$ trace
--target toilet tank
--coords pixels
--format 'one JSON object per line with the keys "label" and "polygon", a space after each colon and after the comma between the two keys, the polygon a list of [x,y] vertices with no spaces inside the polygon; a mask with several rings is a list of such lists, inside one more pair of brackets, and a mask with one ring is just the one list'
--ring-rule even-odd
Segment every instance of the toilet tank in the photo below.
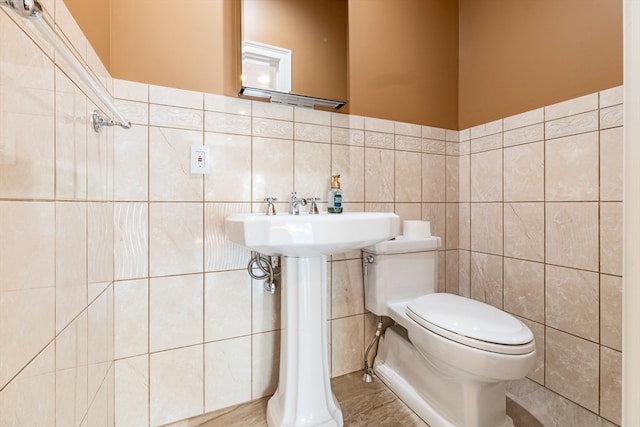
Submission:
{"label": "toilet tank", "polygon": [[389,316],[388,304],[396,303],[411,300],[425,294],[436,292],[437,278],[438,249],[442,243],[440,237],[432,237],[420,239],[404,239],[400,236],[395,239],[382,242],[363,249],[363,271],[365,291],[365,308],[378,316]]}

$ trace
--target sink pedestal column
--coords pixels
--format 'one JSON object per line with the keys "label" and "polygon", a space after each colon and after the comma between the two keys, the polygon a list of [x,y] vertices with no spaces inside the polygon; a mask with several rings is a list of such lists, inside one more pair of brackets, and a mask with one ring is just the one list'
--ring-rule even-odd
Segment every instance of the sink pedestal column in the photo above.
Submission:
{"label": "sink pedestal column", "polygon": [[277,390],[268,403],[267,412],[268,427],[343,427],[343,421],[341,409],[331,390],[330,380],[327,323],[327,256],[299,258],[291,257],[283,257],[282,269],[281,302],[281,345],[279,381]]}

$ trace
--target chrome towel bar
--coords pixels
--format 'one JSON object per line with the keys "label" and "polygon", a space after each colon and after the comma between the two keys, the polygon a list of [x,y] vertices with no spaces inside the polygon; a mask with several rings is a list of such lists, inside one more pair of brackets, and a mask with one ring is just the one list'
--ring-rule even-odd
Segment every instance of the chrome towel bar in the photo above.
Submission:
{"label": "chrome towel bar", "polygon": [[60,37],[48,24],[43,17],[43,10],[41,5],[35,0],[0,0],[0,6],[4,6],[14,10],[18,15],[28,19],[39,31],[43,36],[64,59],[70,65],[73,70],[111,112],[115,116],[116,120],[102,118],[99,112],[94,111],[91,115],[93,127],[97,133],[106,125],[109,126],[118,125],[126,129],[131,128],[131,123],[126,120],[104,87],[99,84],[97,80],[78,59],[71,51],[67,44],[62,41]]}

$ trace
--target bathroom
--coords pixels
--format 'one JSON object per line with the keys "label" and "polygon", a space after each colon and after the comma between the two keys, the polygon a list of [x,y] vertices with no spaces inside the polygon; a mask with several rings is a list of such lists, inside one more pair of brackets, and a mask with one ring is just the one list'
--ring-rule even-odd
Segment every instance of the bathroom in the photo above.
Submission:
{"label": "bathroom", "polygon": [[[113,0],[90,5],[105,17],[89,36],[106,44],[89,43],[78,23],[90,12],[79,7],[75,20],[63,0],[42,0],[42,6],[134,125],[129,129],[110,127],[96,134],[87,122],[96,100],[28,24],[5,7],[0,12],[0,426],[157,426],[272,394],[277,382],[280,301],[245,273],[249,253],[224,239],[225,215],[262,209],[264,196],[286,201],[293,188],[304,196],[325,195],[332,172],[342,173],[345,210],[393,211],[405,219],[426,219],[445,244],[439,255],[439,290],[480,299],[518,316],[535,334],[540,359],[531,374],[508,389],[513,398],[547,425],[613,426],[622,424],[622,260],[623,124],[622,1],[572,0],[508,6],[501,2],[462,0],[458,2],[405,0],[405,10],[384,1],[349,0],[349,114],[303,109],[236,98],[235,1],[192,0],[176,10],[174,2],[150,2],[137,3]],[[363,353],[377,322],[364,308],[360,252],[330,259],[330,364],[333,377],[363,369]],[[191,144],[205,144],[211,148],[211,174],[199,178],[188,173],[188,151]],[[152,61],[134,51],[145,43]],[[202,54],[204,64],[183,68]],[[625,286],[626,299],[635,295]]]}

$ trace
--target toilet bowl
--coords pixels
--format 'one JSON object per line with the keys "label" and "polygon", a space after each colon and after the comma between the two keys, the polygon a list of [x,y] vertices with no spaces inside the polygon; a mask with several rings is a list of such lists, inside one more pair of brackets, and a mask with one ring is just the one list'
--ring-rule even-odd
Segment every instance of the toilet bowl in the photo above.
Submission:
{"label": "toilet bowl", "polygon": [[519,320],[507,313],[487,304],[457,295],[434,292],[437,281],[437,251],[440,245],[439,237],[411,240],[398,239],[381,243],[364,249],[365,307],[374,314],[391,317],[397,324],[387,329],[381,341],[374,363],[374,373],[411,408],[432,427],[512,427],[513,423],[506,413],[505,381],[523,378],[533,368],[535,361],[535,343],[531,331]]}

